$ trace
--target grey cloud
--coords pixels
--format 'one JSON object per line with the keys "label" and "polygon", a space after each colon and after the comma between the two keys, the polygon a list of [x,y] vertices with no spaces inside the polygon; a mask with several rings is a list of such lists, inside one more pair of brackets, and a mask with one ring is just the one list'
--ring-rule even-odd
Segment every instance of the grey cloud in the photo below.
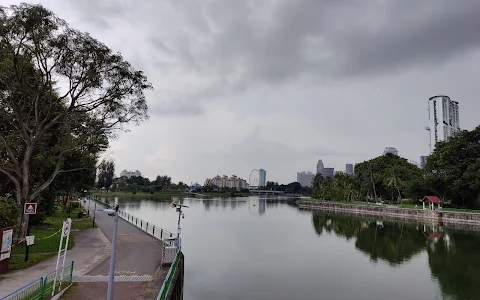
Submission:
{"label": "grey cloud", "polygon": [[[442,63],[450,58],[480,47],[480,36],[477,31],[480,26],[480,1],[474,0],[457,1],[445,0],[428,0],[424,1],[402,0],[353,1],[305,0],[199,1],[195,0],[156,2],[152,0],[139,2],[134,5],[132,1],[118,0],[113,3],[90,1],[84,2],[72,1],[86,16],[99,22],[105,22],[110,18],[122,18],[134,25],[134,19],[142,18],[142,12],[158,9],[159,14],[151,21],[150,44],[173,62],[168,64],[164,58],[153,59],[153,64],[162,65],[166,73],[169,68],[182,69],[201,78],[209,77],[215,82],[198,90],[192,88],[189,92],[191,98],[195,99],[198,93],[204,93],[204,89],[218,89],[224,87],[242,90],[264,84],[271,85],[279,84],[297,78],[309,77],[312,83],[324,78],[338,78],[364,75],[378,75],[414,67],[419,68]],[[171,25],[177,34],[164,35],[161,30],[166,26],[161,21],[169,14],[176,14],[174,18],[176,23]]]}

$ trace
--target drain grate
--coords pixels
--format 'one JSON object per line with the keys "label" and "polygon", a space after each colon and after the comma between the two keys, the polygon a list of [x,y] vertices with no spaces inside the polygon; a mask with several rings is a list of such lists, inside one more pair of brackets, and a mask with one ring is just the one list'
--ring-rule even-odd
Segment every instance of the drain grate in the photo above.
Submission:
{"label": "drain grate", "polygon": [[[142,281],[152,281],[152,276],[150,275],[145,275],[143,276],[114,276],[114,281],[117,282],[123,282]],[[108,282],[108,276],[73,276],[72,281],[75,282]]]}

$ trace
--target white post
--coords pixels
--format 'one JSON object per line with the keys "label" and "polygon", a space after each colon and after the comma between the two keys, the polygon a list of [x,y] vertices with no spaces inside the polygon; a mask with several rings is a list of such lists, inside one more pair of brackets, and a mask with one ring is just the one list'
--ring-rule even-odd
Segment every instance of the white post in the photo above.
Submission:
{"label": "white post", "polygon": [[422,204],[423,206],[423,210],[425,210],[425,202],[423,200]]}
{"label": "white post", "polygon": [[[66,255],[67,252],[69,239],[70,231],[66,237],[66,242],[63,256],[62,269],[59,285],[59,287],[58,292],[59,290],[60,292],[63,279],[65,265]],[[63,236],[63,231],[62,234]]]}
{"label": "white post", "polygon": [[119,206],[117,205],[115,208],[114,223],[112,241],[112,245],[110,261],[110,266],[109,277],[107,295],[107,300],[113,300],[113,293],[114,277],[115,267],[116,245],[117,232],[118,222],[118,210]]}
{"label": "white post", "polygon": [[56,266],[55,270],[55,274],[54,283],[52,290],[52,296],[54,296],[55,290],[56,281],[57,277],[57,272],[60,260],[60,255],[62,247],[63,239],[63,233],[65,225],[66,222],[64,220],[62,228],[61,239],[60,241],[58,253]]}

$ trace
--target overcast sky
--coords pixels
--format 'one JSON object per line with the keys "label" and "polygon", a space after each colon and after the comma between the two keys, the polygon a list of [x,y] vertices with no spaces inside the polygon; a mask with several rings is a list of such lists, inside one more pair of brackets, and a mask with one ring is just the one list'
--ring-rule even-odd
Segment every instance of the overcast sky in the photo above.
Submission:
{"label": "overcast sky", "polygon": [[[76,28],[87,32],[114,50],[122,53],[136,68],[144,71],[154,86],[154,91],[147,93],[150,121],[120,136],[107,153],[116,160],[117,175],[122,169],[139,170],[150,179],[159,174],[169,174],[174,181],[199,182],[218,174],[237,175],[246,179],[253,168],[267,169],[267,180],[285,183],[296,181],[296,171],[314,171],[318,159],[322,159],[326,167],[344,170],[345,164],[364,161],[380,155],[386,146],[396,147],[402,156],[419,162],[419,155],[428,154],[427,101],[433,95],[444,94],[459,102],[461,128],[472,129],[480,124],[480,1],[476,0],[376,0],[368,1],[324,0],[260,0],[256,1],[228,0],[223,1],[197,0],[50,0],[40,2]],[[4,5],[13,3],[1,0]]]}

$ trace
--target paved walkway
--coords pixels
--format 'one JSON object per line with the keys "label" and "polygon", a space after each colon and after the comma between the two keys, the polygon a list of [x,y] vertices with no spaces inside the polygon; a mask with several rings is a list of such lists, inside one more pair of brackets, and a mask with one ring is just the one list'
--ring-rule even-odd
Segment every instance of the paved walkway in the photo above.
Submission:
{"label": "paved walkway", "polygon": [[[118,219],[115,271],[114,299],[156,299],[164,279],[170,267],[160,268],[161,261],[162,245],[161,241],[147,234],[140,229],[124,220],[120,218]],[[68,295],[68,299],[106,299],[108,282],[93,282],[101,276],[108,275],[109,269],[110,259],[106,259],[86,273],[92,282],[79,282]],[[94,206],[91,202],[90,207],[90,214],[95,213],[95,222],[105,235],[111,243],[113,232],[114,218],[103,212],[103,207],[97,205],[97,210],[94,212]],[[139,281],[135,282],[121,281],[117,281],[120,277],[131,276],[130,278],[149,275],[152,281]],[[86,210],[88,207],[88,201],[84,205]]]}
{"label": "paved walkway", "polygon": [[[111,244],[103,234],[99,228],[86,229],[79,231],[75,231],[75,223],[73,223],[72,230],[75,240],[75,245],[72,249],[67,251],[67,255],[66,262],[75,261],[74,266],[74,276],[83,275],[110,256]],[[3,275],[7,278],[0,280],[0,298],[5,296],[31,282],[55,270],[57,257],[55,256],[47,260],[23,270],[13,271]]]}

